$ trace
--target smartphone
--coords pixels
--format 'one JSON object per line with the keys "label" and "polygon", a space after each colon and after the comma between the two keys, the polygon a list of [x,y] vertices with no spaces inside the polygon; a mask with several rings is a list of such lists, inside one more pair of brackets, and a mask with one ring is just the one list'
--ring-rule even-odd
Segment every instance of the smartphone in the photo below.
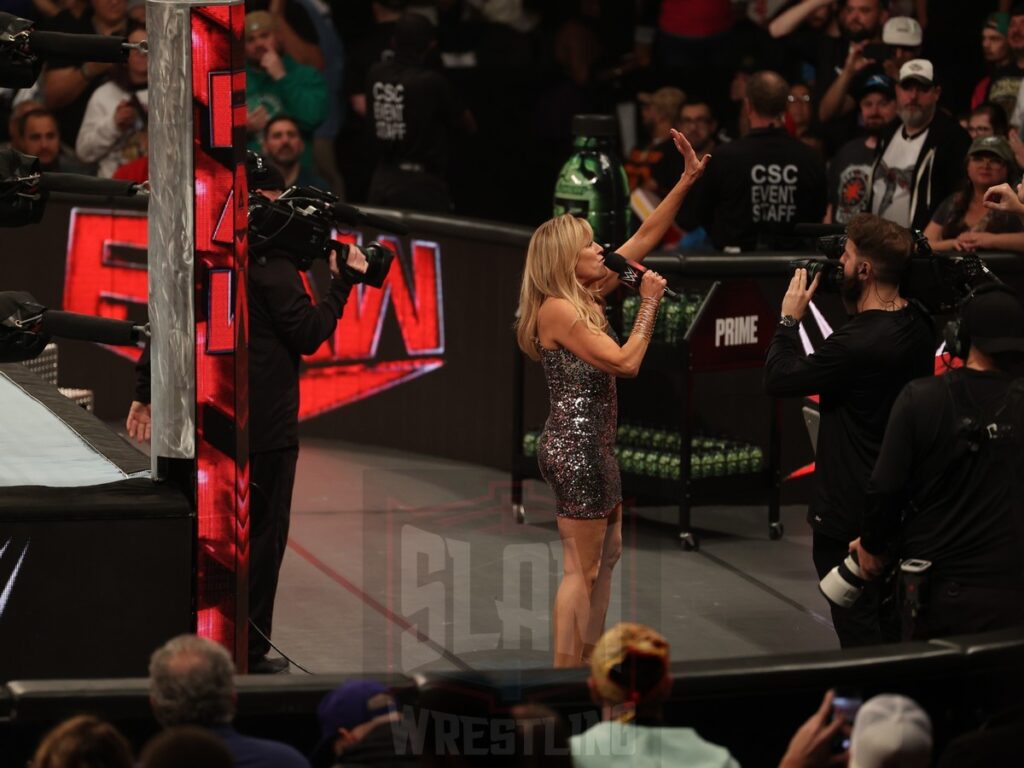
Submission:
{"label": "smartphone", "polygon": [[[848,726],[852,727],[857,712],[863,702],[862,696],[857,692],[841,692],[837,691],[833,699],[832,705],[834,714],[842,717]],[[841,731],[835,738],[832,744],[834,754],[840,754],[847,751],[851,747],[848,733]]]}
{"label": "smartphone", "polygon": [[880,63],[890,58],[893,52],[892,46],[884,43],[869,43],[863,50],[863,56],[876,62]]}

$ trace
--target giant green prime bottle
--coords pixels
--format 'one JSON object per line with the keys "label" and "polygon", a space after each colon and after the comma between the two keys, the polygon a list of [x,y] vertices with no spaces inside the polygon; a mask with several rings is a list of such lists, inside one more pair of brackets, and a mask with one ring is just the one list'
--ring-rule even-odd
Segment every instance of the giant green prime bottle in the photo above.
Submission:
{"label": "giant green prime bottle", "polygon": [[587,220],[593,229],[595,241],[604,245],[618,246],[626,240],[631,229],[630,194],[628,180],[617,149],[618,131],[615,118],[608,115],[577,115],[573,117],[574,151],[562,168],[555,185],[554,198],[554,215],[570,214]]}

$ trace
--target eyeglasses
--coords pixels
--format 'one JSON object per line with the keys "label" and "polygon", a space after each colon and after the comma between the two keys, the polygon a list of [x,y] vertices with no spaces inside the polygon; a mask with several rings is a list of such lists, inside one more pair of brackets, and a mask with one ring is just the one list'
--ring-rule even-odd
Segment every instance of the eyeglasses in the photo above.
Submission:
{"label": "eyeglasses", "polygon": [[809,103],[811,102],[811,95],[809,94],[795,95],[791,94],[787,96],[787,101],[790,103],[794,103],[798,102]]}
{"label": "eyeglasses", "polygon": [[691,124],[697,124],[710,125],[712,122],[712,118],[700,116],[702,117],[684,117],[680,118],[680,123],[684,125]]}
{"label": "eyeglasses", "polygon": [[991,126],[969,126],[967,130],[970,136],[974,137],[985,136],[990,136],[994,134],[994,132]]}

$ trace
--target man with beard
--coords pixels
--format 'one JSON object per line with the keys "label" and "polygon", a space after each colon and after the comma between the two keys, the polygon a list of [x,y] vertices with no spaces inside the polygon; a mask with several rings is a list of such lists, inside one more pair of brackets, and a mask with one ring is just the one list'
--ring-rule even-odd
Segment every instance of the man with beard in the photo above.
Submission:
{"label": "man with beard", "polygon": [[284,181],[285,188],[296,186],[309,186],[324,190],[328,189],[328,183],[309,168],[303,168],[300,162],[305,146],[298,123],[288,115],[277,115],[268,122],[264,131],[263,152],[270,164],[279,171]]}
{"label": "man with beard", "polygon": [[701,99],[697,99],[688,103],[683,104],[679,112],[679,124],[680,130],[690,143],[699,159],[714,151],[716,144],[716,137],[718,125],[710,106],[708,102]]}
{"label": "man with beard", "polygon": [[[982,30],[981,37],[982,56],[990,72],[976,86],[971,99],[971,108],[976,108],[982,103],[991,102],[999,105],[1008,117],[1014,114],[1017,101],[1017,95],[1024,72],[1019,66],[1018,59],[1009,43],[1010,18],[1008,14],[996,12],[989,15]],[[1024,47],[1024,15],[1018,15],[1015,27],[1014,37],[1020,45]]]}
{"label": "man with beard", "polygon": [[46,109],[37,108],[26,112],[17,119],[17,134],[21,140],[17,142],[12,141],[12,146],[22,152],[38,158],[40,162],[40,171],[91,174],[95,169],[79,161],[72,151],[63,147],[60,140],[59,127],[53,113]]}
{"label": "man with beard", "polygon": [[900,70],[896,91],[899,122],[883,135],[876,150],[876,160],[872,170],[871,197],[871,211],[902,226],[923,230],[942,201],[955,190],[963,175],[963,159],[971,143],[970,135],[955,121],[937,109],[941,88],[936,84],[932,63],[924,59],[914,59],[904,64]]}
{"label": "man with beard", "polygon": [[[933,328],[926,312],[900,295],[899,284],[912,250],[912,237],[906,229],[872,214],[860,214],[850,222],[842,258],[842,301],[852,317],[809,356],[804,355],[798,326],[822,278],[818,274],[808,286],[806,270],[797,268],[782,303],[780,323],[768,350],[765,368],[765,389],[774,396],[820,396],[820,419],[813,497],[807,513],[813,532],[813,561],[820,579],[848,555],[849,543],[860,535],[869,479],[876,461],[892,405],[906,382],[933,373]],[[844,609],[830,604],[834,626],[843,648],[898,640],[898,622],[883,581],[870,583],[852,608]]]}
{"label": "man with beard", "polygon": [[901,66],[906,62],[919,57],[923,40],[923,29],[914,18],[898,16],[889,19],[883,27],[881,41],[888,52],[883,59],[868,56],[881,56],[868,48],[869,40],[851,43],[843,68],[822,97],[818,112],[819,119],[823,122],[840,119],[854,111],[855,104],[853,95],[861,91],[865,82],[876,75],[883,74],[892,79],[897,78]]}
{"label": "man with beard", "polygon": [[887,76],[879,74],[873,76],[866,81],[859,95],[859,109],[863,134],[851,140],[841,147],[828,165],[829,208],[826,217],[827,221],[846,225],[859,213],[864,212],[869,195],[869,183],[879,136],[896,117],[896,108],[894,84]]}
{"label": "man with beard", "polygon": [[847,60],[851,44],[881,41],[882,28],[888,17],[887,0],[846,0],[839,13],[839,23],[842,37],[836,38],[824,37],[816,74],[816,95],[815,102],[821,105],[825,93],[842,71]]}

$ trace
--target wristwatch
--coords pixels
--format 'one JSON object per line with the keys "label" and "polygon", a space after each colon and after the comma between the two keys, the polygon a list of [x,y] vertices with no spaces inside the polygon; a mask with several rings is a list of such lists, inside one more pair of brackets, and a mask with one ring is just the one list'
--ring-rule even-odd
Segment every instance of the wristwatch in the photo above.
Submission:
{"label": "wristwatch", "polygon": [[794,316],[786,314],[782,316],[779,322],[780,326],[789,328],[794,327],[798,324],[798,320]]}

